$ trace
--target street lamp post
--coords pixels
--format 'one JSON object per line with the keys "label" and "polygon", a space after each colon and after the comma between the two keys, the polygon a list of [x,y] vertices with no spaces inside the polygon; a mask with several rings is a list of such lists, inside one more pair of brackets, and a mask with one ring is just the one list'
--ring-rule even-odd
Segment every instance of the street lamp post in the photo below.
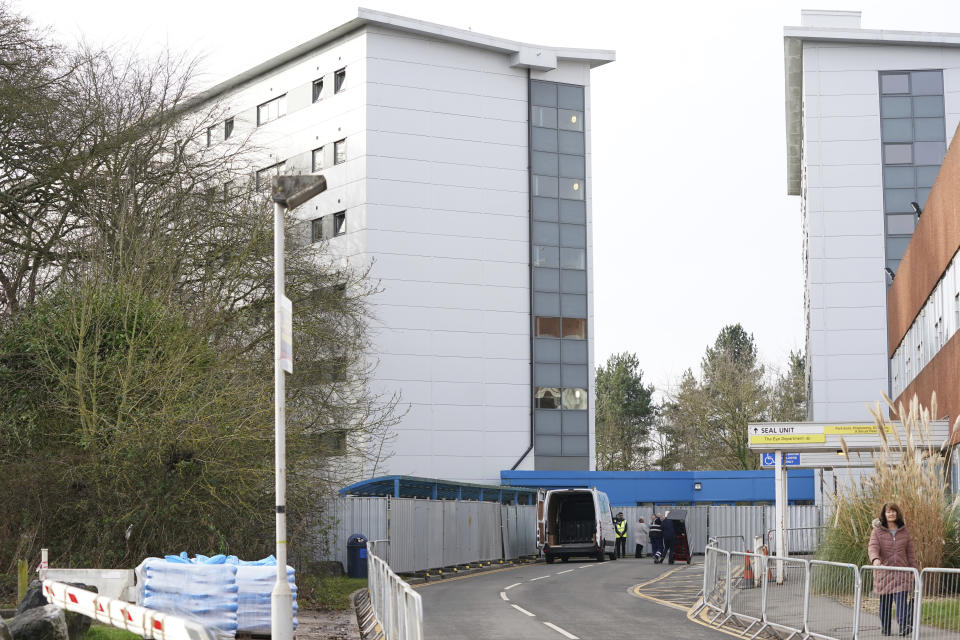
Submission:
{"label": "street lamp post", "polygon": [[275,388],[275,485],[276,507],[276,558],[277,566],[276,581],[271,596],[271,640],[292,640],[293,632],[292,593],[287,578],[287,546],[285,505],[286,466],[285,433],[285,383],[284,372],[292,373],[292,306],[284,291],[284,211],[297,207],[326,189],[326,179],[322,176],[307,175],[303,176],[282,176],[274,178],[272,186],[272,199],[274,203],[274,260]]}

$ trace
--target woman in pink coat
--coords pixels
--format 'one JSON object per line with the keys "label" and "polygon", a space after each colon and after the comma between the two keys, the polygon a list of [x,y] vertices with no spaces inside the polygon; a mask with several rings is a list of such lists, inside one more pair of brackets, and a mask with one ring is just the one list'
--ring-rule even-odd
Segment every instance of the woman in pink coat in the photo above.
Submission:
{"label": "woman in pink coat", "polygon": [[[874,521],[867,553],[872,564],[876,566],[905,567],[915,567],[914,550],[910,533],[905,525],[900,507],[894,503],[885,503],[881,511],[879,519]],[[900,571],[874,571],[874,590],[880,597],[879,608],[883,635],[891,635],[891,606],[895,602],[896,606],[899,635],[904,636],[911,634],[912,619],[908,612],[908,594],[914,587],[912,572]]]}

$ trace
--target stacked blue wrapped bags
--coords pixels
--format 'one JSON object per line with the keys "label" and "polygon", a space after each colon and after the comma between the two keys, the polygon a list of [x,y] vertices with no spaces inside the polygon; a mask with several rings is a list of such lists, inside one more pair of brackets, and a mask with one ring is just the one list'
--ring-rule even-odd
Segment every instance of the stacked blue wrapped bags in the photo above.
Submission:
{"label": "stacked blue wrapped bags", "polygon": [[[276,577],[276,559],[272,555],[258,561],[243,561],[234,556],[217,555],[209,557],[198,554],[192,559],[183,551],[180,555],[146,559],[137,569],[137,604],[153,609],[193,620],[214,631],[217,636],[233,638],[237,633],[266,634],[270,633],[271,595]],[[287,576],[293,598],[293,627],[297,628],[297,591],[294,568],[287,566]]]}

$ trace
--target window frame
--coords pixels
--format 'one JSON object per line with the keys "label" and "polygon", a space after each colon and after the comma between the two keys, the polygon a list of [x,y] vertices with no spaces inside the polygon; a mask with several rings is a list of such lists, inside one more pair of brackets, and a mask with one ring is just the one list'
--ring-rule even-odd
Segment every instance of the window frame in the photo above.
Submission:
{"label": "window frame", "polygon": [[323,90],[324,82],[324,78],[321,76],[320,78],[316,79],[312,82],[312,103],[315,103],[322,99]]}
{"label": "window frame", "polygon": [[339,237],[346,234],[346,210],[343,211],[332,213],[332,237]]}
{"label": "window frame", "polygon": [[[287,115],[286,102],[287,93],[273,98],[262,103],[257,106],[257,127],[262,126],[286,116]],[[276,105],[276,115],[272,116],[271,113],[272,105]],[[263,117],[263,111],[266,108],[266,117]]]}
{"label": "window frame", "polygon": [[[334,142],[334,160],[333,164],[334,166],[345,163],[347,159],[346,142],[346,138]],[[341,150],[342,152],[342,160],[341,157]]]}
{"label": "window frame", "polygon": [[224,140],[228,140],[232,135],[234,131],[235,125],[234,118],[232,117],[224,120]]}
{"label": "window frame", "polygon": [[[320,146],[320,147],[312,150],[311,155],[311,172],[314,173],[324,170],[323,161],[324,146]],[[318,153],[320,161],[319,166],[317,161],[318,157]]]}
{"label": "window frame", "polygon": [[344,89],[346,74],[346,67],[342,67],[342,68],[334,72],[334,95],[341,93]]}

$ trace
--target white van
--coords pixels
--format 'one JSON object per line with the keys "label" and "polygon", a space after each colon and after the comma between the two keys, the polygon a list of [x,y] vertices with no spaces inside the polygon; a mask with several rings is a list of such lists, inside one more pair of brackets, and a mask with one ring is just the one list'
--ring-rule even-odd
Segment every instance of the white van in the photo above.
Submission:
{"label": "white van", "polygon": [[558,557],[565,561],[574,556],[592,556],[602,563],[605,553],[611,560],[616,559],[615,547],[616,535],[608,495],[595,489],[577,488],[543,491],[538,491],[538,522],[537,541],[547,563],[551,563]]}

